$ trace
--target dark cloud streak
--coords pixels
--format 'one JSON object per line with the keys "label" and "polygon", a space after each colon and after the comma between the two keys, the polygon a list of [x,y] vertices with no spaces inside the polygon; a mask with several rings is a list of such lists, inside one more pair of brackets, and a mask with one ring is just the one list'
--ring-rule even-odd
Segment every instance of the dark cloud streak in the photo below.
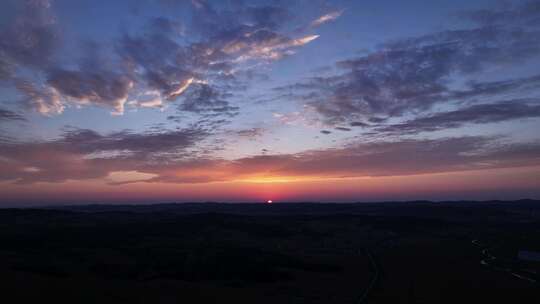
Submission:
{"label": "dark cloud streak", "polygon": [[466,124],[480,124],[493,123],[526,118],[535,118],[540,117],[540,105],[527,105],[528,100],[515,100],[502,103],[473,105],[469,107],[447,112],[436,113],[432,115],[424,117],[419,117],[402,123],[375,128],[375,131],[382,133],[398,134],[402,135],[407,134],[416,134],[422,132],[429,132],[446,129],[457,128],[461,127]]}
{"label": "dark cloud streak", "polygon": [[26,119],[21,115],[17,113],[10,110],[0,108],[0,124],[1,122],[12,121],[26,121]]}

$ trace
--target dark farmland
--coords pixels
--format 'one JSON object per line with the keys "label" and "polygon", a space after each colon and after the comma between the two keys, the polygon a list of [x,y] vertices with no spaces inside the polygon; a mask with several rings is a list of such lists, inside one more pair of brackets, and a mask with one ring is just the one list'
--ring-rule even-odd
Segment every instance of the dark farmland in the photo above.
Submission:
{"label": "dark farmland", "polygon": [[8,303],[370,303],[538,303],[540,299],[539,284],[540,262],[517,260],[519,250],[540,251],[540,201],[523,201],[511,202],[457,202],[437,203],[423,202],[356,204],[218,204],[214,203],[131,206],[96,205],[39,209],[0,209],[0,261],[2,296]]}

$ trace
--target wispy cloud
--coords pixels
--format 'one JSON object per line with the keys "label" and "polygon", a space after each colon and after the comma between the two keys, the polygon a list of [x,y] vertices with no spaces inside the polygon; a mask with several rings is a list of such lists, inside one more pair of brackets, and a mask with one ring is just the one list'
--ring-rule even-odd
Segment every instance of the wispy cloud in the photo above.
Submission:
{"label": "wispy cloud", "polygon": [[65,107],[61,99],[61,96],[54,87],[46,86],[37,87],[29,81],[21,80],[16,80],[16,87],[24,96],[23,102],[25,106],[35,109],[39,113],[48,116],[62,113],[64,111]]}
{"label": "wispy cloud", "polygon": [[337,19],[343,14],[344,10],[336,10],[338,11],[333,11],[323,15],[311,22],[311,27],[317,27],[321,25],[326,23],[331,22]]}

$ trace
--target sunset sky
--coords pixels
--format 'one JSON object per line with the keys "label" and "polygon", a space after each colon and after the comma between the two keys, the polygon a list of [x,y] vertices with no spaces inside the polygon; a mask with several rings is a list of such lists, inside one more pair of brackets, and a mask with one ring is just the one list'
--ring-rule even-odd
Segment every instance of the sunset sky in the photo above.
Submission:
{"label": "sunset sky", "polygon": [[446,1],[280,0],[177,0],[1,0],[0,5],[0,206],[54,204],[224,201],[228,202],[297,201],[345,202],[426,199],[435,200],[540,198],[540,1],[450,0]]}

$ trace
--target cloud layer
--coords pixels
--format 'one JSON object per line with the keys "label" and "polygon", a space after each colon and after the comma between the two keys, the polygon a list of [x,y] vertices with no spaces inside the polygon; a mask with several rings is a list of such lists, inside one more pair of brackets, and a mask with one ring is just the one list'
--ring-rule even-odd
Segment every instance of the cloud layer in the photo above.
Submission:
{"label": "cloud layer", "polygon": [[[204,1],[194,1],[190,4],[180,3],[181,9],[189,11],[192,17],[192,23],[183,22],[164,16],[150,18],[141,31],[120,33],[112,43],[112,50],[106,42],[80,41],[83,57],[63,60],[68,41],[63,40],[62,26],[56,17],[54,10],[55,2],[42,0],[10,3],[4,7],[11,10],[14,16],[0,32],[0,80],[15,87],[22,96],[21,103],[45,115],[61,114],[68,106],[96,106],[110,108],[113,114],[123,114],[127,102],[132,107],[162,107],[167,103],[179,101],[178,110],[200,114],[204,112],[231,114],[239,109],[230,104],[231,89],[237,89],[246,85],[241,75],[256,66],[284,58],[295,53],[297,49],[316,39],[317,35],[296,36],[283,30],[283,26],[292,18],[286,6],[265,5],[251,6],[224,6]],[[31,69],[37,77],[29,77],[23,73],[24,69]],[[191,37],[185,36],[188,31]]]}
{"label": "cloud layer", "polygon": [[[320,115],[322,120],[329,124],[367,120],[373,117],[400,117],[404,115],[428,111],[440,104],[459,104],[491,98],[521,90],[538,90],[540,84],[538,76],[522,78],[512,78],[501,81],[474,81],[480,74],[498,68],[502,69],[537,61],[540,57],[540,25],[537,21],[540,17],[537,0],[523,4],[519,4],[505,10],[486,10],[463,13],[461,17],[476,23],[473,27],[465,29],[447,30],[421,36],[401,39],[385,43],[367,54],[335,63],[338,72],[328,76],[313,76],[302,82],[276,88],[279,93],[308,105]],[[456,79],[470,80],[464,86],[456,87]],[[515,19],[508,16],[520,16]]]}
{"label": "cloud layer", "polygon": [[154,175],[145,182],[195,183],[202,182],[244,180],[265,177],[288,177],[293,176],[321,178],[412,175],[417,174],[501,168],[540,165],[540,143],[520,144],[510,144],[499,138],[479,137],[460,137],[431,140],[410,140],[357,143],[338,149],[314,150],[293,154],[266,154],[229,160],[204,157],[200,152],[205,149],[198,144],[209,135],[204,130],[190,129],[171,131],[162,130],[154,133],[136,134],[127,131],[105,135],[89,130],[67,129],[61,138],[51,142],[33,143],[4,143],[0,149],[1,178],[21,183],[42,182],[57,182],[95,178],[104,178],[116,172],[137,172]]}

